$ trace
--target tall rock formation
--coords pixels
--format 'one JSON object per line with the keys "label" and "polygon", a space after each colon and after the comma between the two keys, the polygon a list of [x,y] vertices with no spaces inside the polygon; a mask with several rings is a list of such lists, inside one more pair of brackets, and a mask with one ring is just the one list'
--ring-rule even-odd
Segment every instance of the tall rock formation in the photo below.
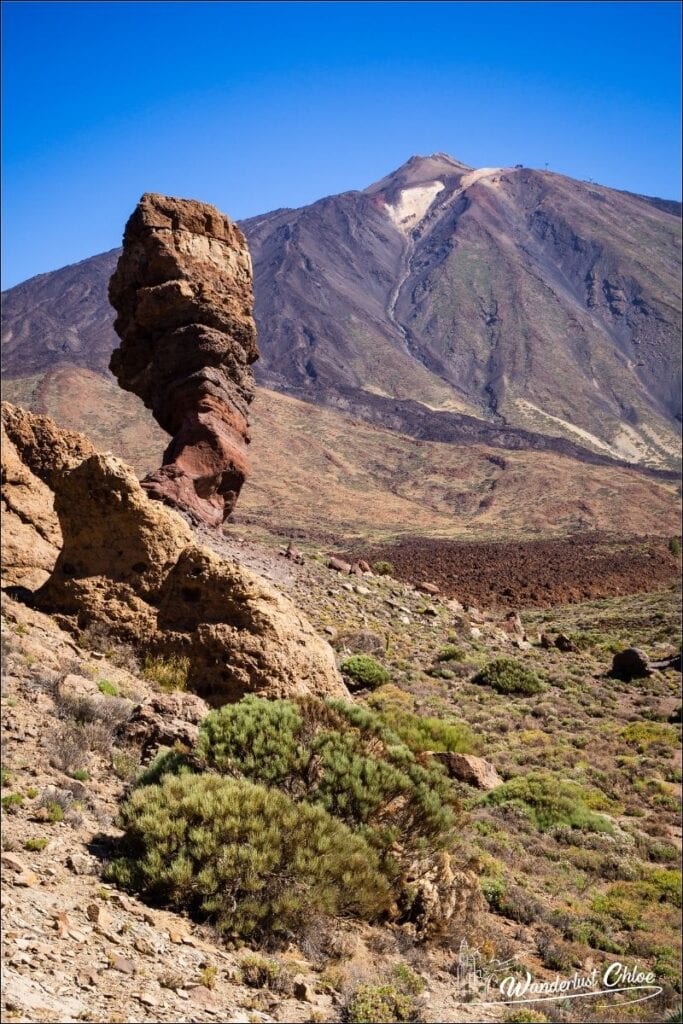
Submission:
{"label": "tall rock formation", "polygon": [[148,494],[187,513],[194,522],[218,526],[232,510],[248,471],[246,449],[249,440],[247,410],[255,392],[251,365],[258,357],[253,309],[252,264],[243,234],[228,218],[211,205],[149,193],[144,194],[126,226],[121,257],[109,284],[109,298],[118,315],[114,325],[122,344],[112,354],[110,367],[122,387],[140,397],[159,423],[173,438],[164,454],[162,466],[141,483]]}

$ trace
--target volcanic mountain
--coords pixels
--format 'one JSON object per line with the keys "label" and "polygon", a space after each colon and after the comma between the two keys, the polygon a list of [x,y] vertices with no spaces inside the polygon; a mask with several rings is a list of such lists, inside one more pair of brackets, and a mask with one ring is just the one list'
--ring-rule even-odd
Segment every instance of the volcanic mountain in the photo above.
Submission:
{"label": "volcanic mountain", "polygon": [[[680,409],[680,208],[675,204],[523,167],[473,169],[444,154],[413,158],[393,173],[365,189],[328,197],[301,209],[282,209],[242,222],[254,262],[256,311],[261,359],[256,368],[258,382],[267,387],[421,439],[563,452],[594,463],[617,461],[671,469],[678,459]],[[4,293],[2,356],[4,376],[17,382],[12,392],[37,407],[51,374],[80,367],[107,377],[110,354],[116,343],[106,288],[120,250],[113,250],[60,270],[35,277]]]}

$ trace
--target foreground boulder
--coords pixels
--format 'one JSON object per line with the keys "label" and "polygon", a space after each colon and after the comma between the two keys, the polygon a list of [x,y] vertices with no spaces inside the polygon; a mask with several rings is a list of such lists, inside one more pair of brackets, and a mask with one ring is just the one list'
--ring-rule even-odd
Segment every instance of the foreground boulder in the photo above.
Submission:
{"label": "foreground boulder", "polygon": [[[76,633],[94,624],[104,627],[113,637],[132,644],[141,655],[182,660],[187,666],[187,686],[216,705],[239,699],[248,692],[274,697],[312,694],[344,696],[348,694],[336,668],[334,652],[291,601],[253,573],[197,544],[188,524],[177,513],[148,498],[131,468],[112,456],[95,453],[51,476],[54,487],[54,503],[63,545],[50,576],[33,596],[34,603]],[[9,440],[15,421],[42,429],[47,419],[22,412],[18,419],[10,407],[6,412]],[[39,447],[24,446],[25,472],[33,474],[33,456],[37,470],[43,472],[45,460]],[[58,440],[59,428],[47,421]]]}
{"label": "foreground boulder", "polygon": [[258,357],[253,309],[252,267],[246,241],[237,226],[210,204],[145,193],[126,225],[122,254],[109,285],[109,298],[118,315],[114,326],[123,343],[112,355],[110,367],[122,387],[140,397],[163,429],[174,437],[163,456],[163,465],[142,482],[148,494],[181,510],[195,522],[218,526],[232,511],[247,473],[246,446],[249,440],[247,410],[254,395],[254,380],[250,366]]}

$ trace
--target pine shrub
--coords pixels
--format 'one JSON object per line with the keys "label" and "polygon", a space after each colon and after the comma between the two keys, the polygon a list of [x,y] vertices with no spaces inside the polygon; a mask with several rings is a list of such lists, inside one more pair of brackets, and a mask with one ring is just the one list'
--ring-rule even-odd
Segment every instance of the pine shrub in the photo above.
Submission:
{"label": "pine shrub", "polygon": [[208,768],[230,776],[242,775],[261,783],[277,786],[293,798],[318,805],[351,828],[362,833],[375,848],[385,853],[396,843],[413,852],[446,842],[454,821],[454,799],[451,786],[439,764],[421,765],[412,750],[389,728],[378,713],[344,701],[324,701],[314,698],[268,701],[251,696],[233,705],[227,705],[209,714],[200,727],[198,755]]}
{"label": "pine shrub", "polygon": [[510,694],[531,695],[541,692],[544,688],[536,673],[515,659],[508,657],[500,657],[490,662],[474,678],[474,682],[492,687],[496,692],[503,694]]}
{"label": "pine shrub", "polygon": [[164,775],[159,785],[137,787],[121,809],[120,823],[125,832],[122,855],[108,866],[108,877],[125,887],[144,892],[157,899],[209,917],[222,932],[243,937],[291,934],[314,914],[355,916],[372,920],[390,905],[390,889],[379,869],[378,858],[365,841],[319,807],[293,801],[279,790],[209,774]]}

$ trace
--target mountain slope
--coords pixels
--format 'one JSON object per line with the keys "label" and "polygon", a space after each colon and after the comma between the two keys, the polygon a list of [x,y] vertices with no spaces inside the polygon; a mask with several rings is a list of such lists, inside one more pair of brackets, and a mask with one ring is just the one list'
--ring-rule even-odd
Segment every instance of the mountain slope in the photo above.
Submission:
{"label": "mountain slope", "polygon": [[[427,439],[544,449],[549,446],[594,461],[618,460],[665,468],[677,464],[680,409],[680,222],[669,204],[526,168],[471,169],[443,154],[412,160],[368,189],[330,197],[298,210],[280,210],[243,222],[253,256],[261,357],[256,376],[267,386]],[[105,289],[119,251],[115,250],[24,283],[4,294],[3,369],[9,378],[41,377],[58,366],[73,365],[105,373],[115,340]]]}

